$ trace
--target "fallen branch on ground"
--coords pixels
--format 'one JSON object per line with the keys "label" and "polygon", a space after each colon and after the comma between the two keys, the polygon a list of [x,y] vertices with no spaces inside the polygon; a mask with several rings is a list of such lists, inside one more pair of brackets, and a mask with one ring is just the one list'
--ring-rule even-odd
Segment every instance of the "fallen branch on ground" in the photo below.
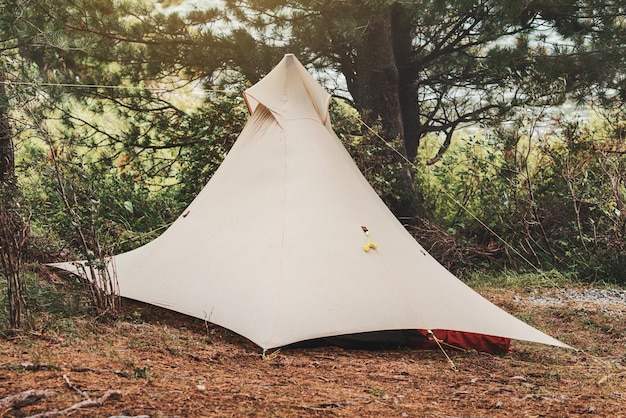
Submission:
{"label": "fallen branch on ground", "polygon": [[88,394],[72,384],[66,374],[63,374],[63,378],[69,388],[74,391],[87,400],[91,400],[91,399]]}
{"label": "fallen branch on ground", "polygon": [[72,367],[70,370],[73,372],[91,372],[99,374],[111,373],[123,377],[129,377],[128,373],[124,372],[120,370],[102,369],[99,369],[87,367]]}
{"label": "fallen branch on ground", "polygon": [[27,418],[48,418],[60,416],[67,416],[70,412],[85,408],[99,407],[103,405],[104,403],[110,399],[114,400],[119,399],[122,395],[122,391],[112,390],[108,390],[104,395],[97,399],[90,399],[79,402],[67,408],[60,411],[51,411],[33,415]]}
{"label": "fallen branch on ground", "polygon": [[6,364],[0,367],[0,368],[4,369],[15,370],[37,371],[46,370],[57,370],[60,368],[57,366],[45,364],[36,364],[29,362],[24,362],[20,364]]}
{"label": "fallen branch on ground", "polygon": [[49,390],[27,390],[14,395],[10,395],[0,399],[0,415],[2,415],[6,412],[12,409],[18,409],[33,404],[46,397],[55,395],[57,393]]}

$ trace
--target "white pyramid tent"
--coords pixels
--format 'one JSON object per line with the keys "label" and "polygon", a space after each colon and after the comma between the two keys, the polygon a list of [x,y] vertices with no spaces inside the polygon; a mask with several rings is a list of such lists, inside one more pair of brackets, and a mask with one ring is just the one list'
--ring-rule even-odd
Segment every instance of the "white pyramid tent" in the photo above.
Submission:
{"label": "white pyramid tent", "polygon": [[[331,128],[327,109],[330,96],[290,53],[262,80],[244,93],[251,117],[224,162],[201,192],[177,220],[156,240],[135,250],[115,256],[113,260],[121,295],[204,319],[234,331],[265,349],[322,337],[387,330],[446,330],[531,341],[557,346],[568,346],[510,315],[485,299],[461,282],[429,255],[402,226],[369,185]],[[377,248],[363,251],[369,240],[361,227],[366,226]],[[55,266],[77,272],[73,263],[63,263]]]}

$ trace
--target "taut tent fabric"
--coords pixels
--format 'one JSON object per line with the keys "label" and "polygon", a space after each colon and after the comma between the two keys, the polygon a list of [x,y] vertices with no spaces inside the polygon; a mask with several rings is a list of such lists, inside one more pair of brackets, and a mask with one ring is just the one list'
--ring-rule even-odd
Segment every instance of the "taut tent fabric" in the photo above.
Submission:
{"label": "taut tent fabric", "polygon": [[[112,260],[122,296],[156,305],[210,321],[242,335],[264,349],[274,348],[301,341],[332,336],[388,330],[439,330],[523,340],[563,347],[567,345],[522,322],[480,296],[445,269],[420,246],[388,209],[365,179],[331,128],[328,109],[329,96],[293,55],[288,54],[265,78],[244,93],[251,116],[228,156],[205,187],[177,220],[157,239],[135,250],[114,256]],[[55,266],[78,272],[74,263],[62,263]]]}

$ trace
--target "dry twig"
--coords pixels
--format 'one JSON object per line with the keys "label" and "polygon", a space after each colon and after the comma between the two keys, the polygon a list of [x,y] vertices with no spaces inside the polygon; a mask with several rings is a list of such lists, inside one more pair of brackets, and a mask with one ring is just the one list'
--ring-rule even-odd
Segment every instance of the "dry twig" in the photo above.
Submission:
{"label": "dry twig", "polygon": [[74,385],[73,385],[69,379],[66,374],[63,374],[63,378],[69,388],[77,393],[84,398],[88,400],[91,400],[90,396],[85,392],[80,389]]}

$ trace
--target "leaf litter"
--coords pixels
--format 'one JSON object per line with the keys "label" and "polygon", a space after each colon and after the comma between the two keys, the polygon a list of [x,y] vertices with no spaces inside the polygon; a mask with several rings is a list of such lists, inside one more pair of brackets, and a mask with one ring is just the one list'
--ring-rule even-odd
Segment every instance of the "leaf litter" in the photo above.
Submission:
{"label": "leaf litter", "polygon": [[[0,411],[3,417],[56,416],[64,411],[74,417],[208,417],[252,416],[275,417],[311,416],[380,417],[539,417],[588,415],[626,417],[626,324],[621,315],[607,314],[607,308],[598,297],[591,303],[557,294],[520,296],[520,290],[484,290],[482,295],[534,326],[583,351],[575,351],[515,341],[507,355],[493,355],[475,352],[447,351],[458,370],[453,371],[442,352],[402,348],[380,351],[350,350],[334,347],[286,348],[263,355],[259,348],[236,334],[203,321],[152,306],[124,300],[125,319],[107,323],[95,323],[89,318],[73,319],[77,332],[24,334],[0,341],[0,403],[27,391],[36,391],[43,396],[33,402]],[[614,312],[615,300],[608,299],[609,312]],[[581,289],[573,295],[599,293]]]}

